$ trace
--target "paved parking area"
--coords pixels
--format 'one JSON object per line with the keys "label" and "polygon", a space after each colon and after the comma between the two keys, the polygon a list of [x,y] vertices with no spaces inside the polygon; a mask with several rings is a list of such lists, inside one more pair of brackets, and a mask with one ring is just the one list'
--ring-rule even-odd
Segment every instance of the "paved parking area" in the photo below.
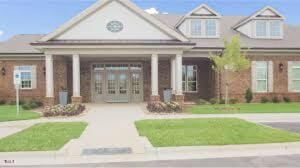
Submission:
{"label": "paved parking area", "polygon": [[300,134],[300,122],[290,122],[292,123],[288,122],[269,122],[267,123],[262,123],[262,124],[272,127],[281,129],[286,130],[292,132],[294,132]]}

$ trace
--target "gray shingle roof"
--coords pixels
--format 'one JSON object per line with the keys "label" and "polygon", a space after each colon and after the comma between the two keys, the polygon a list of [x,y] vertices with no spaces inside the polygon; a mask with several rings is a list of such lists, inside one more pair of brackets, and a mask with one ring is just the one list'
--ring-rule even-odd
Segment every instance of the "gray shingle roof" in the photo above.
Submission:
{"label": "gray shingle roof", "polygon": [[[265,48],[296,49],[300,49],[300,26],[289,25],[285,24],[284,29],[284,39],[280,40],[253,39],[247,37],[243,35],[241,35],[242,46],[248,48]],[[37,54],[41,52],[37,50],[29,43],[34,43],[45,35],[36,34],[38,35],[17,35],[6,41],[0,43],[0,53],[11,54],[18,54],[18,53],[22,54],[26,53],[29,54]],[[232,29],[232,27],[242,20],[246,18],[245,16],[223,16],[221,19],[221,38],[217,39],[190,39],[192,43],[196,43],[195,48],[223,48],[223,38],[229,38],[238,33],[237,31]],[[158,19],[165,24],[174,29],[179,20],[183,17],[183,15],[167,14],[162,14],[160,15],[153,15]]]}

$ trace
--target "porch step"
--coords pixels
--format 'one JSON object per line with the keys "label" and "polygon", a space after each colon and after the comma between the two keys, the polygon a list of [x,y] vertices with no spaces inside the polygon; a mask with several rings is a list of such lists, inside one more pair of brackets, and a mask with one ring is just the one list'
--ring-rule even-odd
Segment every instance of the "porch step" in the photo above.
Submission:
{"label": "porch step", "polygon": [[131,148],[130,147],[126,147],[124,148],[95,148],[83,149],[82,153],[81,154],[82,156],[99,155],[114,155],[127,154],[131,154],[133,153]]}

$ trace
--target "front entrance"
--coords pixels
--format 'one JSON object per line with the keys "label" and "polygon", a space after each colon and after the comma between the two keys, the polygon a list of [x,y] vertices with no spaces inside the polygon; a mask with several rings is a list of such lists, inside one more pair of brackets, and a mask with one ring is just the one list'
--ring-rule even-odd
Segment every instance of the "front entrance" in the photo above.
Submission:
{"label": "front entrance", "polygon": [[142,81],[143,83],[142,74],[142,64],[128,64],[94,64],[92,74],[93,78],[92,82],[93,102],[98,103],[106,102],[109,103],[118,103],[139,102],[143,102],[143,88]]}

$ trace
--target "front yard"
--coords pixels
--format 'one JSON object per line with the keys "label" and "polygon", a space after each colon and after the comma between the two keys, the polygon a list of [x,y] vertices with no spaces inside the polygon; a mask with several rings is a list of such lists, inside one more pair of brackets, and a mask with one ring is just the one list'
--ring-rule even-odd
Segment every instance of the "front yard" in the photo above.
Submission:
{"label": "front yard", "polygon": [[82,133],[85,129],[88,123],[74,122],[72,123],[44,123],[35,125],[18,133],[15,134],[2,139],[0,139],[0,152],[6,152],[29,151],[53,151],[58,150],[64,146],[68,142],[72,139],[78,139]]}
{"label": "front yard", "polygon": [[254,104],[236,104],[230,105],[227,107],[224,105],[219,104],[213,105],[196,105],[188,107],[184,110],[188,113],[197,114],[224,114],[245,113],[300,113],[300,103],[264,103],[266,104],[260,103],[256,103],[258,104],[252,103]]}
{"label": "front yard", "polygon": [[136,126],[139,132],[140,136],[146,136],[154,147],[165,147],[188,146],[220,145],[243,144],[277,143],[282,142],[293,142],[300,141],[300,135],[281,130],[275,129],[238,119],[231,118],[221,119],[212,119],[188,119],[166,120],[151,120],[137,121]]}
{"label": "front yard", "polygon": [[40,117],[40,114],[27,110],[23,110],[20,106],[20,112],[19,116],[17,116],[16,111],[16,106],[12,105],[3,105],[1,106],[0,107],[0,122],[10,121],[23,120],[35,119]]}

